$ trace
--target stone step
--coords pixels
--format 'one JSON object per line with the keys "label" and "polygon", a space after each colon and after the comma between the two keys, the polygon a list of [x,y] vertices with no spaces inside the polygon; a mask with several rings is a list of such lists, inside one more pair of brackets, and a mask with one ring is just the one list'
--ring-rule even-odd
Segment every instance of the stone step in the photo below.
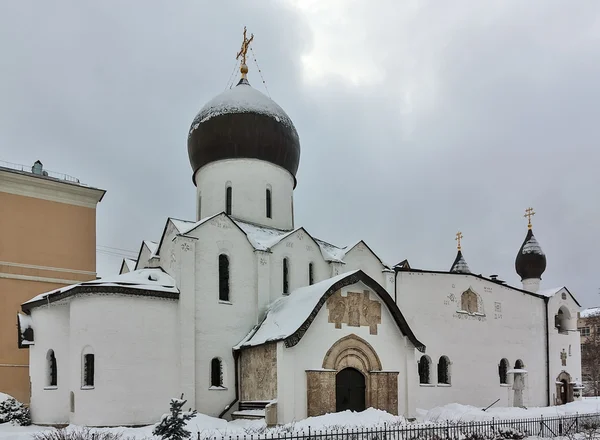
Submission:
{"label": "stone step", "polygon": [[242,410],[236,411],[232,413],[232,418],[235,420],[241,419],[254,420],[258,420],[265,419],[265,409],[251,409],[249,410]]}
{"label": "stone step", "polygon": [[263,410],[263,413],[265,408],[270,402],[271,401],[240,401],[239,406],[239,411],[256,410]]}

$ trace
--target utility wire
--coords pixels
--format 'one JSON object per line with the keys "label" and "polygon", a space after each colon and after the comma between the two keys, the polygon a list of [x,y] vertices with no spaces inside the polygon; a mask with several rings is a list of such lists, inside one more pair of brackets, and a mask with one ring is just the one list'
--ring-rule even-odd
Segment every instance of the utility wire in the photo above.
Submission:
{"label": "utility wire", "polygon": [[234,66],[228,81],[226,85],[225,90],[230,89],[233,85],[233,79],[236,71],[239,64],[239,60],[236,59]]}

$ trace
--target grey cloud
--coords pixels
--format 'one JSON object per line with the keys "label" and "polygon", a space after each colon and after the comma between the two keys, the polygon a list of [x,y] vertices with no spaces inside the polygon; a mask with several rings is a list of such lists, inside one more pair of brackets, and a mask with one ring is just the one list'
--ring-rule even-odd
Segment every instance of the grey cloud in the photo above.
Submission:
{"label": "grey cloud", "polygon": [[[286,2],[102,2],[59,2],[45,3],[4,2],[0,4],[1,96],[0,159],[27,164],[39,158],[50,169],[76,175],[86,182],[109,190],[98,211],[98,244],[137,250],[142,239],[158,239],[166,216],[194,217],[194,192],[185,141],[189,124],[202,105],[226,87],[244,24],[256,35],[255,51],[272,97],[287,111],[296,124],[303,145],[295,204],[296,222],[318,237],[341,245],[362,238],[391,264],[407,257],[415,267],[448,270],[455,256],[454,234],[459,228],[465,234],[464,254],[473,272],[497,273],[512,284],[520,285],[512,263],[527,230],[522,210],[530,205],[535,206],[534,231],[549,259],[543,287],[566,284],[587,305],[599,304],[596,270],[599,264],[595,251],[600,245],[598,189],[598,79],[600,71],[600,4],[587,0],[568,7],[557,1],[512,1],[462,5],[427,2],[354,2],[349,15],[362,39],[358,54],[366,55],[385,81],[354,85],[339,71],[313,82],[303,76],[301,58],[321,43],[311,33],[309,21]],[[117,271],[119,260],[99,255],[99,273]],[[250,82],[262,91],[260,78],[252,64]]]}

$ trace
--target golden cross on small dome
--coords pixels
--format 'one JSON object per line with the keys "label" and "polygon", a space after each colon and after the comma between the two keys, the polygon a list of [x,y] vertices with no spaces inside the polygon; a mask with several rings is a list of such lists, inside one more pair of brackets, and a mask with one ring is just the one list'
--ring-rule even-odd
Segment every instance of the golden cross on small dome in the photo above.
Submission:
{"label": "golden cross on small dome", "polygon": [[254,37],[252,33],[249,39],[246,37],[247,32],[246,27],[244,27],[243,40],[241,48],[236,57],[236,60],[239,60],[240,57],[242,57],[242,61],[241,63],[240,70],[242,74],[242,78],[246,78],[246,74],[248,73],[248,67],[246,64],[246,58],[250,43],[253,41]]}
{"label": "golden cross on small dome", "polygon": [[457,232],[455,240],[457,241],[457,248],[460,252],[461,248],[461,240],[463,237],[463,235],[461,231]]}
{"label": "golden cross on small dome", "polygon": [[532,207],[530,207],[525,210],[526,214],[523,216],[528,218],[528,229],[532,229],[531,217],[534,215],[535,215],[535,213]]}

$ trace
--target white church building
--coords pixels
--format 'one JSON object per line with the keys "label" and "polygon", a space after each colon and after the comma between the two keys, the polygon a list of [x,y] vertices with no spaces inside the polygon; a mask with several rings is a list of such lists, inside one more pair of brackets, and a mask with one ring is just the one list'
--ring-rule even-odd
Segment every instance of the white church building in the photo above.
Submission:
{"label": "white church building", "polygon": [[452,402],[481,406],[540,406],[561,404],[578,398],[581,378],[580,346],[576,323],[579,304],[565,287],[541,291],[540,282],[547,261],[530,227],[514,264],[524,283],[518,288],[471,272],[460,250],[449,271],[416,270],[405,260],[395,266],[384,263],[364,241],[340,248],[316,237],[294,223],[293,197],[300,157],[300,141],[294,125],[282,108],[249,84],[244,63],[240,83],[209,101],[193,120],[188,137],[188,150],[196,192],[197,219],[188,221],[168,218],[156,241],[143,241],[137,260],[124,260],[120,275],[77,284],[42,294],[23,304],[19,320],[19,344],[30,353],[31,412],[34,423],[103,426],[154,424],[168,409],[169,399],[183,394],[189,405],[206,414],[227,418],[265,410],[271,420],[282,423],[346,409],[361,411],[369,406],[412,418],[417,407],[426,409]]}

